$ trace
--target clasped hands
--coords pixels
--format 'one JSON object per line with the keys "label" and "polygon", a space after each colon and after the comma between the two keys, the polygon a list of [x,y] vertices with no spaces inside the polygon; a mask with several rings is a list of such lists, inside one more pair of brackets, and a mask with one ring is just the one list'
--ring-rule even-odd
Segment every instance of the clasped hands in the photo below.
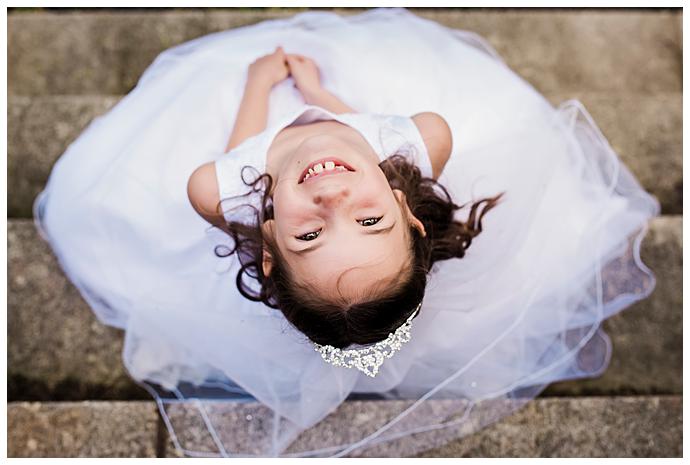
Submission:
{"label": "clasped hands", "polygon": [[260,85],[267,86],[269,90],[276,84],[292,76],[295,82],[295,87],[307,98],[321,91],[321,87],[319,70],[315,62],[309,58],[298,54],[286,54],[281,46],[278,46],[273,53],[260,57],[250,64],[248,71],[248,82],[255,83]]}
{"label": "clasped hands", "polygon": [[248,68],[248,78],[236,117],[232,133],[225,150],[226,154],[249,137],[258,134],[266,128],[270,93],[273,86],[291,76],[295,82],[295,87],[301,92],[306,104],[315,105],[337,114],[355,112],[355,110],[321,87],[319,70],[314,61],[307,57],[296,54],[286,54],[279,45],[273,53],[260,57],[250,64]]}

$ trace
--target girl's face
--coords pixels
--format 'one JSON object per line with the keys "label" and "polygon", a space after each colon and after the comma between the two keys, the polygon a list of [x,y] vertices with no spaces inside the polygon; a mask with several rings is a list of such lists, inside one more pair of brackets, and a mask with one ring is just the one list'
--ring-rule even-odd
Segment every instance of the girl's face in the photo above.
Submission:
{"label": "girl's face", "polygon": [[[383,172],[378,165],[378,157],[365,140],[330,134],[321,134],[305,138],[277,169],[276,182],[273,195],[274,220],[268,220],[264,225],[264,233],[272,236],[291,270],[300,282],[310,284],[323,295],[339,296],[356,301],[376,282],[391,284],[398,280],[400,271],[410,259],[408,229],[411,223],[424,234],[423,224],[409,211],[403,192],[391,188]],[[303,181],[304,171],[323,158],[334,158],[336,165],[341,164],[352,169],[322,172]],[[270,274],[270,257],[266,256],[264,262],[264,274]]]}

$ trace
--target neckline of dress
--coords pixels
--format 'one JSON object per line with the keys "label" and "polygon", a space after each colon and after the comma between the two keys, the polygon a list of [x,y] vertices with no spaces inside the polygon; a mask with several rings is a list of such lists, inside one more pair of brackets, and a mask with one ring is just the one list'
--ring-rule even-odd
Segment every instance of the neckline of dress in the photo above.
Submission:
{"label": "neckline of dress", "polygon": [[282,120],[281,124],[277,125],[267,136],[264,142],[264,166],[268,155],[268,151],[278,134],[284,129],[293,123],[305,113],[312,110],[316,110],[327,115],[331,118],[357,131],[371,147],[378,156],[378,152],[367,134],[356,125],[353,125],[351,119],[348,121],[349,117],[358,113],[350,113],[336,114],[319,106],[311,104],[306,104],[288,117]]}

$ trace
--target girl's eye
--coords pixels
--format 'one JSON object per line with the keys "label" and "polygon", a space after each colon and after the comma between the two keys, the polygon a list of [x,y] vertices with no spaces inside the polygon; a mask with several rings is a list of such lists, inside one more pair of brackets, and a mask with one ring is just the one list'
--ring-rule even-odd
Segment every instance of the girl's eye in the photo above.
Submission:
{"label": "girl's eye", "polygon": [[[299,240],[306,241],[310,241],[316,239],[320,233],[321,229],[317,231],[310,232],[300,236],[294,236]],[[362,220],[357,221],[364,226],[371,226],[376,224],[384,217],[383,216],[379,217],[375,217],[369,218]]]}
{"label": "girl's eye", "polygon": [[[379,216],[378,218],[369,218],[362,220],[362,226],[372,226],[379,222],[383,216]],[[375,220],[373,223],[363,224],[365,221],[369,221],[370,220]]]}
{"label": "girl's eye", "polygon": [[312,234],[315,234],[321,232],[320,228],[318,231],[316,231],[299,236],[295,236],[295,239],[302,241],[312,241],[318,237],[320,237],[318,235],[312,236]]}

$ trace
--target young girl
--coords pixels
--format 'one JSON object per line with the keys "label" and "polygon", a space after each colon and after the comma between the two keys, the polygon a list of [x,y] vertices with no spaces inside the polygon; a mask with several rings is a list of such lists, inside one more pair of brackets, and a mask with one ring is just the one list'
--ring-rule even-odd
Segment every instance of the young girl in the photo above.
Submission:
{"label": "young girl", "polygon": [[[36,223],[67,273],[102,322],[125,329],[124,362],[131,375],[155,395],[176,447],[190,455],[287,455],[291,456],[410,455],[478,430],[524,405],[552,382],[601,375],[608,365],[612,348],[600,322],[650,294],[655,278],[638,257],[648,220],[659,213],[658,201],[644,191],[614,153],[582,105],[572,99],[555,108],[510,69],[484,40],[469,32],[449,29],[399,8],[380,8],[346,17],[318,10],[203,37],[162,52],[144,73],[134,90],[86,129],[57,162],[35,205]],[[353,399],[364,397],[391,400],[367,404],[363,412]]]}
{"label": "young girl", "polygon": [[[410,118],[392,116],[422,152],[417,161],[427,173],[423,178],[419,168],[399,155],[381,160],[383,152],[375,150],[366,139],[369,128],[354,129],[366,124],[377,130],[381,123],[359,114],[321,86],[318,69],[312,59],[296,54],[286,54],[280,46],[273,53],[257,59],[249,68],[246,88],[227,148],[235,159],[230,167],[220,165],[226,158],[204,164],[194,171],[187,186],[191,204],[203,218],[231,234],[240,252],[249,257],[239,273],[257,277],[262,291],[255,296],[243,286],[239,288],[244,296],[281,310],[287,319],[316,343],[342,348],[355,344],[365,344],[381,341],[403,324],[424,297],[426,277],[434,261],[463,256],[473,237],[481,230],[481,217],[498,199],[492,199],[474,224],[478,202],[474,203],[468,224],[453,221],[454,205],[444,188],[435,182],[451,154],[452,134],[444,118],[433,112],[418,113]],[[272,213],[268,219],[265,202],[256,218],[254,229],[232,220],[228,226],[220,208],[218,180],[240,176],[235,167],[245,152],[252,158],[265,156],[265,170],[269,179],[263,201],[272,200]],[[232,151],[246,139],[265,129],[269,91],[290,75],[310,108],[299,111],[302,123],[270,129],[265,142],[246,147],[237,154]],[[303,112],[310,111],[312,115],[307,123]]]}

